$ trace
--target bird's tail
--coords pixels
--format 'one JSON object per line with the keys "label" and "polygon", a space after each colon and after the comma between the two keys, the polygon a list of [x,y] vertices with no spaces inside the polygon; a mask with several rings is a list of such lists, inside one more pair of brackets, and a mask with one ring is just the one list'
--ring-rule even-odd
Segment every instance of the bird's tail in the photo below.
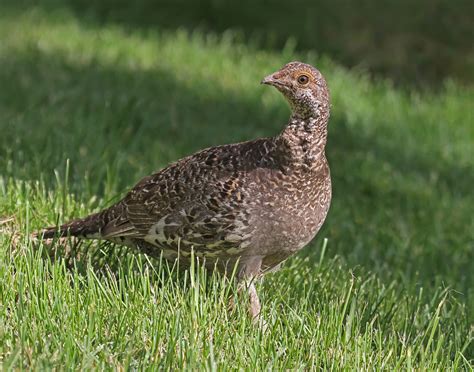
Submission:
{"label": "bird's tail", "polygon": [[100,238],[100,232],[106,222],[106,211],[102,211],[88,216],[86,217],[74,220],[60,226],[53,227],[49,227],[39,231],[35,234],[37,238],[42,239],[58,238],[70,236],[84,238]]}

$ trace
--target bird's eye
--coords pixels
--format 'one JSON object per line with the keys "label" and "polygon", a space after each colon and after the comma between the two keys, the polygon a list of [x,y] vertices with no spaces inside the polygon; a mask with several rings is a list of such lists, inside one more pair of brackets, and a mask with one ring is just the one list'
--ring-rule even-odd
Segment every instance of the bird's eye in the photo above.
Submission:
{"label": "bird's eye", "polygon": [[306,85],[309,81],[309,77],[307,75],[303,74],[297,77],[297,80],[300,85]]}

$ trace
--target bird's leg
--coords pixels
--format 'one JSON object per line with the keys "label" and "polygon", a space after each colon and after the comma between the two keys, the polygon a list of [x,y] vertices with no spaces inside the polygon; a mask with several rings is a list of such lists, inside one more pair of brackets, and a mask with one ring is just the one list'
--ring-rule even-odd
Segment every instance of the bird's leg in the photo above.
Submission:
{"label": "bird's leg", "polygon": [[249,299],[249,312],[253,321],[255,322],[259,320],[261,310],[261,306],[259,298],[256,290],[254,277],[253,279],[242,281],[244,282],[239,283],[239,289],[238,287],[239,292],[244,290],[247,294]]}
{"label": "bird's leg", "polygon": [[249,313],[251,317],[254,322],[258,323],[260,319],[261,306],[259,298],[256,289],[255,284],[255,280],[259,277],[262,260],[262,257],[258,256],[255,256],[251,258],[241,262],[239,270],[237,277],[238,283],[238,292],[243,293],[248,296],[249,304]]}

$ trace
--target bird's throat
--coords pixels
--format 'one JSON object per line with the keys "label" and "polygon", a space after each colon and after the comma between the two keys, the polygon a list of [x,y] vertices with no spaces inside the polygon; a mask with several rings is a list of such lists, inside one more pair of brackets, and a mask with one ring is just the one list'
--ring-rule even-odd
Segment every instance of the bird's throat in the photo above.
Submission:
{"label": "bird's throat", "polygon": [[327,141],[327,126],[329,115],[325,116],[310,116],[304,117],[293,114],[290,118],[288,124],[279,136],[279,140],[285,154],[285,158],[292,164],[299,164],[311,167],[324,153],[325,146]]}

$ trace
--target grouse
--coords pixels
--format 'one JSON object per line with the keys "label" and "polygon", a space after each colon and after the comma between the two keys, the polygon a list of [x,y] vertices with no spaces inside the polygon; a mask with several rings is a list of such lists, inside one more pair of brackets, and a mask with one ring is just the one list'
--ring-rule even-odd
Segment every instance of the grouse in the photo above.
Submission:
{"label": "grouse", "polygon": [[260,312],[260,304],[254,285],[254,279],[279,266],[283,261],[306,245],[316,234],[325,220],[331,202],[331,181],[329,168],[325,153],[330,106],[329,92],[325,79],[316,68],[302,62],[290,62],[278,71],[264,78],[261,83],[273,86],[289,101],[292,112],[287,125],[277,136],[208,148],[186,157],[143,179],[119,202],[104,210],[59,226],[44,229],[37,235],[45,239],[70,236],[89,239],[99,239],[133,247],[150,256],[161,256],[170,261],[178,259],[185,266],[189,265],[192,258],[200,259],[206,267],[228,273],[236,267],[239,283],[244,283],[250,299],[250,313],[255,318]]}

